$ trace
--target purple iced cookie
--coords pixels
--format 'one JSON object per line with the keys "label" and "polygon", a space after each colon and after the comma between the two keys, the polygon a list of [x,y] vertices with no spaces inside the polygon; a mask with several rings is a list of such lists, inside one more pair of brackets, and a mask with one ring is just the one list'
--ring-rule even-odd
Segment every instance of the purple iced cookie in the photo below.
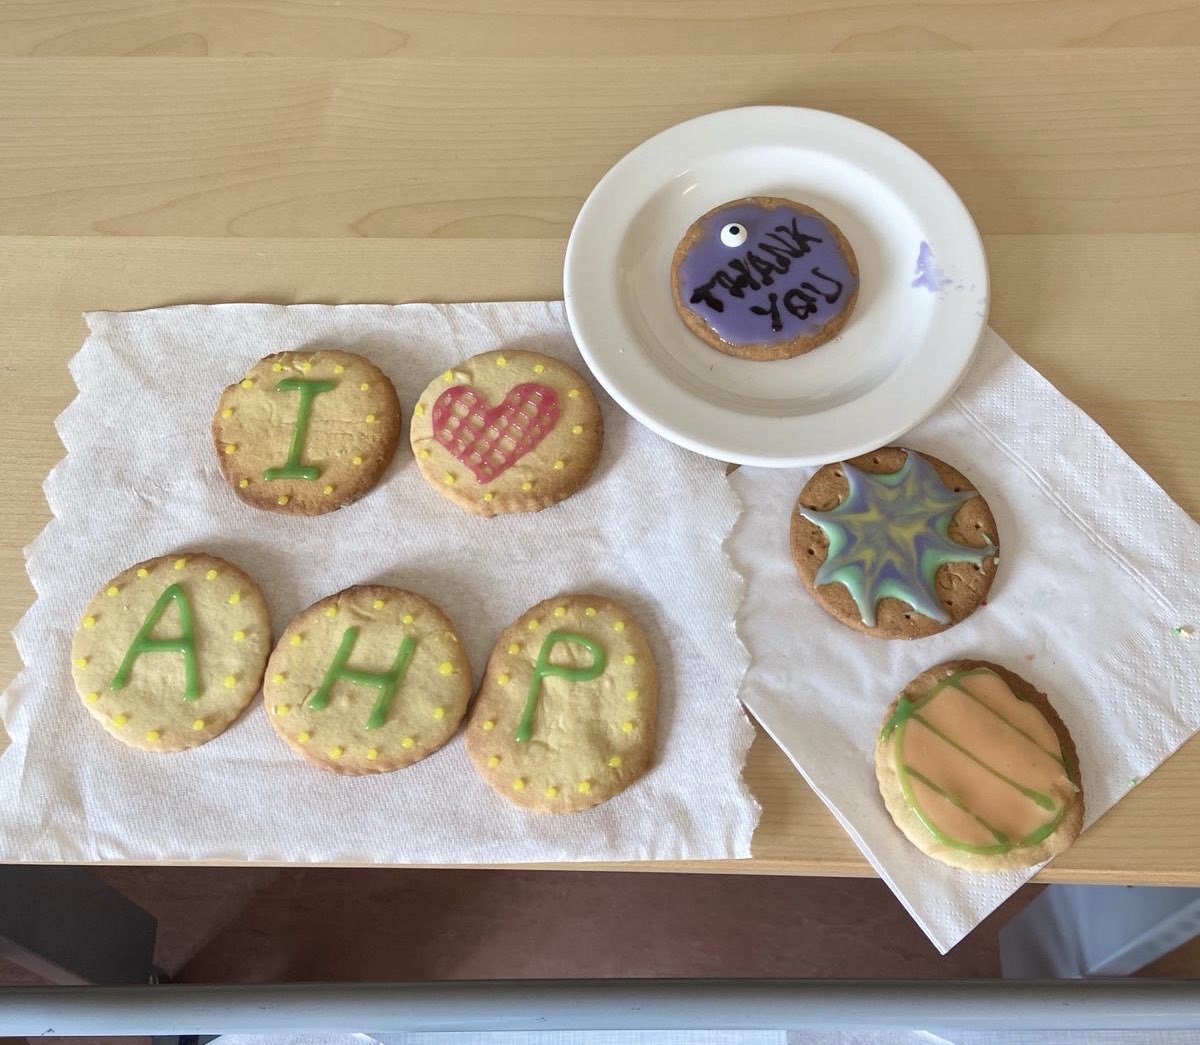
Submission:
{"label": "purple iced cookie", "polygon": [[757,361],[784,359],[805,353],[836,336],[849,317],[858,294],[858,268],[853,249],[836,225],[813,209],[780,197],[749,197],[720,205],[693,222],[676,249],[672,266],[672,287],[677,310],[690,329],[711,346],[730,355]]}

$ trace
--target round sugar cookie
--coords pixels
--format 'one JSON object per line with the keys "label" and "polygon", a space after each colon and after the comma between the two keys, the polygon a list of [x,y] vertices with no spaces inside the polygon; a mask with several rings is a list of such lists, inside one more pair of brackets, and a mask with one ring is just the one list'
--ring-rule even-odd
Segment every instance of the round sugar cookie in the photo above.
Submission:
{"label": "round sugar cookie", "polygon": [[883,800],[895,823],[914,846],[943,863],[970,870],[997,872],[1039,864],[1070,847],[1082,829],[1084,806],[1077,753],[1069,731],[1044,694],[1015,673],[987,661],[961,660],[935,665],[912,681],[887,711],[875,751],[876,774]]}
{"label": "round sugar cookie", "polygon": [[240,498],[255,507],[291,515],[320,515],[355,501],[375,486],[391,461],[401,434],[401,411],[393,384],[376,366],[362,356],[338,350],[276,353],[257,362],[242,380],[223,390],[211,427],[222,474]]}
{"label": "round sugar cookie", "polygon": [[585,485],[598,460],[603,442],[603,423],[599,406],[587,382],[570,366],[554,358],[520,349],[479,354],[436,377],[422,394],[413,412],[410,441],[422,474],[435,489],[467,511],[484,516],[537,511],[564,499]]}
{"label": "round sugar cookie", "polygon": [[271,643],[270,615],[259,587],[245,572],[225,560],[202,552],[182,552],[137,563],[116,576],[89,602],[72,642],[73,681],[88,711],[113,737],[134,748],[169,753],[199,746],[220,734],[236,719],[259,689]]}
{"label": "round sugar cookie", "polygon": [[657,703],[657,677],[653,653],[642,629],[626,607],[597,595],[562,595],[533,606],[501,635],[492,652],[467,728],[467,750],[477,770],[492,788],[514,804],[539,812],[566,813],[596,806],[626,789],[651,766],[654,756]]}
{"label": "round sugar cookie", "polygon": [[348,588],[313,604],[290,622],[271,655],[264,684],[264,701],[272,726],[294,751],[319,767],[351,776],[389,772],[409,766],[437,750],[453,736],[467,708],[472,690],[472,670],[452,623],[440,608],[415,593],[388,586],[367,585]]}
{"label": "round sugar cookie", "polygon": [[691,225],[677,247],[670,270],[675,307],[686,324],[702,341],[727,354],[754,361],[787,359],[812,350],[837,336],[849,318],[858,295],[859,275],[855,252],[839,228],[816,210],[784,198],[760,196],[734,200],[710,210]]}
{"label": "round sugar cookie", "polygon": [[996,522],[987,504],[964,475],[935,457],[889,446],[849,461],[823,466],[802,489],[791,518],[791,548],[800,579],[826,611],[846,625],[885,639],[913,639],[942,632],[983,605],[996,573],[999,554]]}

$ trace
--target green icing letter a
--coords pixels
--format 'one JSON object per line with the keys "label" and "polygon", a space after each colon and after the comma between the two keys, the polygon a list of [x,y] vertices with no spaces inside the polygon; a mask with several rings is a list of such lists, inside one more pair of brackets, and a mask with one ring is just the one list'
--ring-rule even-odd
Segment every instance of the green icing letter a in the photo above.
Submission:
{"label": "green icing letter a", "polygon": [[[178,582],[166,588],[158,598],[135,637],[110,685],[113,691],[122,690],[127,684],[135,662],[143,653],[182,653],[184,661],[185,675],[184,700],[193,701],[200,697],[192,610],[186,593]],[[178,606],[181,625],[180,637],[172,639],[155,639],[150,635],[172,601]]]}

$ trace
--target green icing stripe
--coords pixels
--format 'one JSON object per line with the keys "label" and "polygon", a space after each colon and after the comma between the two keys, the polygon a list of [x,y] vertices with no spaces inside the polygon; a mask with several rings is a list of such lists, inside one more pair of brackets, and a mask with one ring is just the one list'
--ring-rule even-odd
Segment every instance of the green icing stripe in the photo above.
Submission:
{"label": "green icing stripe", "polygon": [[311,481],[317,479],[321,473],[318,467],[301,463],[307,437],[309,423],[315,397],[336,388],[336,383],[331,381],[286,378],[278,382],[275,390],[286,392],[295,391],[300,394],[296,424],[285,464],[281,467],[265,469],[263,475],[265,482],[281,479],[301,479]]}

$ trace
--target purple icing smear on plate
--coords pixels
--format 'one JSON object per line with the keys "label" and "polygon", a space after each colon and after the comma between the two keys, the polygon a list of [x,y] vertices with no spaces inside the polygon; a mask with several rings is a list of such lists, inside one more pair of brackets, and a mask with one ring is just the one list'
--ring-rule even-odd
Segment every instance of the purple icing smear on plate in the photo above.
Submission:
{"label": "purple icing smear on plate", "polygon": [[920,246],[915,268],[914,278],[911,284],[912,288],[923,288],[932,293],[938,293],[952,282],[945,275],[937,263],[932,249],[929,243],[922,241]]}
{"label": "purple icing smear on plate", "polygon": [[[829,223],[817,216],[786,205],[768,209],[755,204],[737,203],[716,210],[703,220],[700,236],[687,252],[677,270],[678,288],[684,304],[726,342],[736,345],[777,343],[818,335],[829,322],[844,313],[859,284]],[[723,242],[722,230],[734,224],[744,240],[734,247]]]}

